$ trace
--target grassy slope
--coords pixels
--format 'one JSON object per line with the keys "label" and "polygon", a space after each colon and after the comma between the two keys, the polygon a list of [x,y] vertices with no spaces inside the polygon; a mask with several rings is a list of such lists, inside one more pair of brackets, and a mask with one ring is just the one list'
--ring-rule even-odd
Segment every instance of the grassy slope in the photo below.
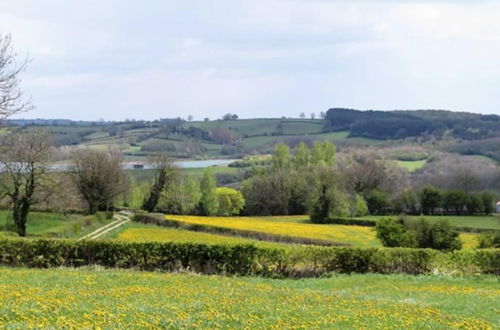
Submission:
{"label": "grassy slope", "polygon": [[394,328],[492,328],[498,326],[498,316],[500,301],[500,287],[498,278],[488,276],[458,277],[383,275],[338,275],[333,278],[293,280],[153,273],[132,271],[96,269],[92,270],[0,268],[0,326],[10,328],[52,327],[61,328],[311,328]]}
{"label": "grassy slope", "polygon": [[[56,237],[77,238],[83,236],[100,227],[112,221],[102,216],[67,215],[53,213],[39,212],[30,212],[27,228],[27,235],[30,236]],[[6,228],[6,223],[8,222],[9,212],[7,211],[0,211],[0,231],[4,231]]]}
{"label": "grassy slope", "polygon": [[419,160],[417,161],[397,161],[398,165],[406,169],[410,172],[413,172],[423,167],[427,162],[427,160]]}

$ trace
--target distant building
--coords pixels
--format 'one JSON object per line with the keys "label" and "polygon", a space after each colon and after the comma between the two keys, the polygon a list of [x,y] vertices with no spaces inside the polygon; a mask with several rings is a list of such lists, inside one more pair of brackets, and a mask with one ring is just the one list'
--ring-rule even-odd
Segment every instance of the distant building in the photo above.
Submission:
{"label": "distant building", "polygon": [[136,169],[142,169],[144,168],[144,164],[140,162],[137,162],[133,164],[133,168]]}
{"label": "distant building", "polygon": [[500,213],[500,201],[496,203],[496,210],[495,208],[496,213]]}

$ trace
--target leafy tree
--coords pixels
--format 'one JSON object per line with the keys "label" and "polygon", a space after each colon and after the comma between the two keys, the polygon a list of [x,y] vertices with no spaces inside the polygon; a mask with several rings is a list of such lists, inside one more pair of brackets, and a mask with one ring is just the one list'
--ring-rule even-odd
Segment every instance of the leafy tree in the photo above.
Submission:
{"label": "leafy tree", "polygon": [[296,148],[293,157],[293,164],[296,170],[302,170],[304,169],[310,165],[310,157],[311,157],[309,148],[308,147],[304,142],[300,142]]}
{"label": "leafy tree", "polygon": [[122,155],[116,152],[107,152],[90,149],[81,149],[72,153],[73,167],[71,174],[73,180],[82,196],[88,204],[89,211],[92,215],[98,211],[107,211],[112,208],[117,197],[127,191],[128,187],[128,178],[122,167]]}
{"label": "leafy tree", "polygon": [[199,204],[200,206],[200,212],[204,215],[211,216],[216,214],[219,206],[217,197],[216,192],[216,179],[211,168],[206,168],[201,179],[200,184],[200,189],[201,195]]}
{"label": "leafy tree", "polygon": [[491,192],[485,191],[481,194],[481,195],[483,206],[483,211],[485,215],[487,215],[491,214],[495,211],[494,206],[495,197],[494,196]]}
{"label": "leafy tree", "polygon": [[477,194],[469,194],[466,198],[466,205],[467,211],[469,215],[479,214],[483,214],[484,213],[483,206],[483,201],[481,195]]}
{"label": "leafy tree", "polygon": [[166,186],[172,182],[174,177],[179,174],[179,170],[175,165],[172,159],[165,154],[156,154],[149,159],[149,163],[150,163],[154,173],[154,181],[151,187],[148,197],[144,201],[142,208],[149,212],[153,212],[157,205],[161,195]]}
{"label": "leafy tree", "polygon": [[452,212],[458,215],[462,214],[466,204],[467,196],[464,191],[460,190],[450,190],[442,193],[442,200],[443,206],[448,212]]}
{"label": "leafy tree", "polygon": [[224,216],[236,215],[240,213],[244,206],[245,202],[243,196],[240,191],[233,189],[225,187],[221,187],[216,189],[216,194],[218,202],[218,208],[217,215]]}
{"label": "leafy tree", "polygon": [[313,184],[314,189],[311,194],[310,209],[309,214],[312,222],[321,223],[333,216],[339,216],[343,217],[349,215],[349,204],[348,199],[344,192],[342,192],[339,186],[339,177],[335,169],[326,167],[318,167],[315,172],[311,184]]}
{"label": "leafy tree", "polygon": [[428,215],[433,215],[436,209],[441,205],[442,199],[441,193],[438,189],[431,186],[426,186],[421,192],[420,202],[423,214]]}
{"label": "leafy tree", "polygon": [[369,193],[366,199],[367,206],[370,213],[371,214],[378,214],[382,215],[387,213],[387,211],[389,204],[386,194],[378,190],[374,190],[370,193]]}
{"label": "leafy tree", "polygon": [[280,143],[276,145],[276,146],[271,159],[272,167],[273,170],[275,171],[283,169],[291,167],[290,166],[290,149],[287,145],[283,143]]}
{"label": "leafy tree", "polygon": [[52,154],[50,135],[45,132],[36,130],[28,133],[11,133],[3,136],[0,142],[0,165],[2,169],[0,173],[0,192],[3,196],[8,198],[11,208],[12,219],[14,223],[19,236],[25,236],[28,216],[32,206],[38,201],[36,193],[40,187],[47,184],[47,166]]}

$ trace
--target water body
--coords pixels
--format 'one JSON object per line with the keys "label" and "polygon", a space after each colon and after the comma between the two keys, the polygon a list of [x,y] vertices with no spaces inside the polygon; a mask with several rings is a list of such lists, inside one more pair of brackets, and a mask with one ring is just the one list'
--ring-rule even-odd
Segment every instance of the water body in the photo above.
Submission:
{"label": "water body", "polygon": [[[217,166],[227,166],[231,163],[237,159],[210,159],[208,160],[181,160],[173,162],[179,167],[182,168],[203,168]],[[70,170],[72,165],[70,164],[52,164],[48,166],[49,170],[54,171],[58,171],[62,172]],[[136,164],[144,164],[143,169],[149,169],[150,166],[141,162],[123,162],[123,168],[127,170],[132,170]]]}

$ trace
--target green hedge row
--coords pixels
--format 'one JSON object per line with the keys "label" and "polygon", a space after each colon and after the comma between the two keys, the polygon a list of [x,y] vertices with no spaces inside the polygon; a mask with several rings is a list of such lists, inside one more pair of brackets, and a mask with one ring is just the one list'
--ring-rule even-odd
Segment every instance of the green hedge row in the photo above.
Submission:
{"label": "green hedge row", "polygon": [[376,226],[376,221],[374,220],[362,219],[358,219],[339,217],[335,217],[327,219],[323,219],[319,222],[312,220],[313,223],[330,224],[337,224],[348,225],[363,226],[372,227]]}
{"label": "green hedge row", "polygon": [[487,273],[500,274],[500,249],[464,250],[448,253],[427,249],[393,248],[307,247],[301,247],[282,249],[264,249],[249,245],[216,245],[165,243],[132,243],[107,240],[99,241],[79,241],[40,239],[36,240],[0,238],[0,265],[49,268],[63,266],[74,267],[97,265],[114,268],[131,268],[145,270],[180,271],[189,271],[207,274],[225,274],[256,275],[286,277],[299,277],[318,276],[334,272],[347,273],[363,273],[370,272],[387,274],[392,273],[425,274],[437,271],[448,273]]}
{"label": "green hedge row", "polygon": [[325,240],[282,235],[273,234],[255,231],[237,229],[201,224],[193,224],[171,219],[165,219],[164,215],[139,214],[134,216],[134,221],[165,227],[182,229],[191,231],[204,232],[222,235],[235,236],[273,242],[323,246],[349,246],[349,244],[333,242]]}

